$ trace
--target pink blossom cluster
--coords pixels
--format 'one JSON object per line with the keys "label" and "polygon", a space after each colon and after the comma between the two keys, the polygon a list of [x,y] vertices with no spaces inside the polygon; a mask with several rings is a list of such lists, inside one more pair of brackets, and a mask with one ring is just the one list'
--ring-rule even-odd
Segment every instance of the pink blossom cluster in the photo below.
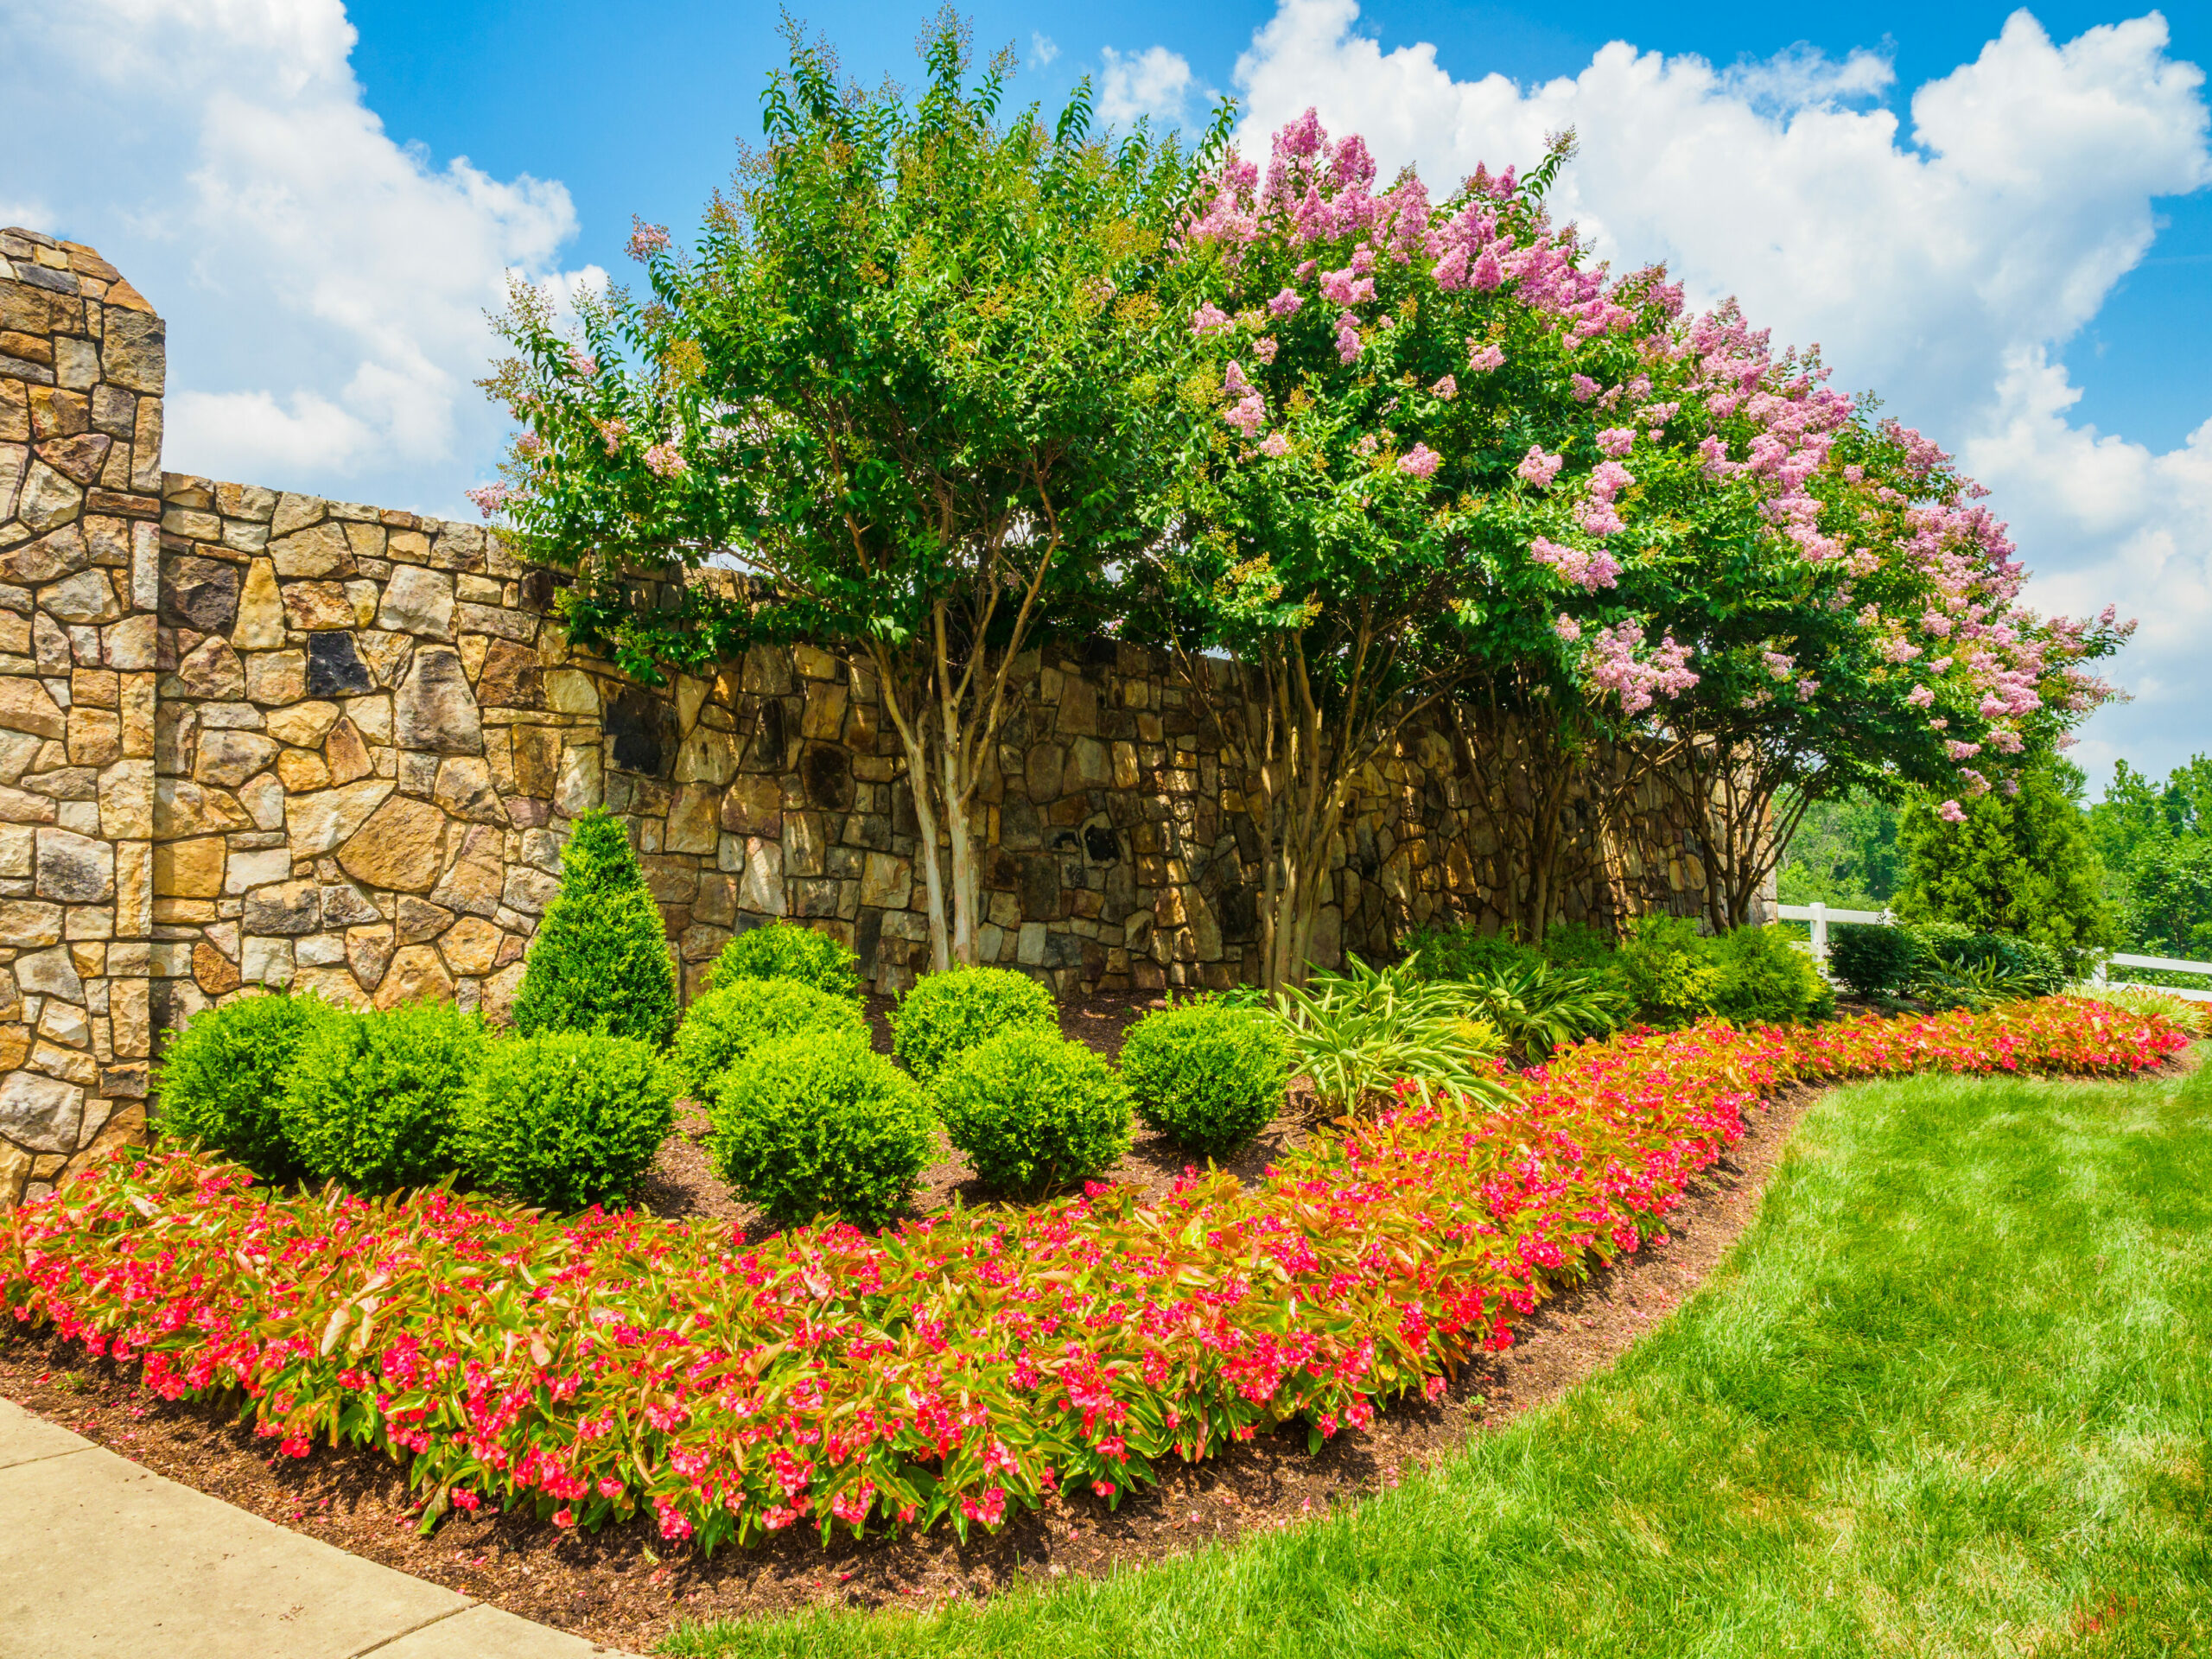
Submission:
{"label": "pink blossom cluster", "polygon": [[1590,645],[1586,672],[1593,687],[1618,696],[1624,713],[1632,715],[1651,707],[1656,697],[1677,698],[1699,683],[1700,676],[1688,666],[1690,652],[1668,633],[1658,645],[1642,656],[1645,631],[1640,623],[1625,621],[1598,632]]}
{"label": "pink blossom cluster", "polygon": [[1586,550],[1560,545],[1540,535],[1532,541],[1530,550],[1532,559],[1557,571],[1562,578],[1591,592],[1616,586],[1622,567],[1605,550]]}

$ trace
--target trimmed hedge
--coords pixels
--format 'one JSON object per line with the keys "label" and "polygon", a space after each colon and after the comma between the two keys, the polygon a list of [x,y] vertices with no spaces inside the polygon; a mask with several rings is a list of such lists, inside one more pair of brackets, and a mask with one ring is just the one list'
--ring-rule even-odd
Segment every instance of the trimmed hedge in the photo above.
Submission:
{"label": "trimmed hedge", "polygon": [[280,1109],[296,1055],[317,1024],[336,1011],[317,998],[278,993],[249,996],[200,1012],[175,1036],[159,1068],[158,1113],[154,1124],[162,1139],[221,1152],[270,1180],[290,1180],[302,1173],[302,1166],[285,1135]]}
{"label": "trimmed hedge", "polygon": [[1130,1028],[1120,1056],[1120,1071],[1140,1116],[1149,1126],[1192,1150],[1217,1157],[1255,1136],[1282,1109],[1291,1071],[1290,1050],[1276,1021],[1266,1013],[1206,1001],[1149,1013]]}
{"label": "trimmed hedge", "polygon": [[992,1192],[1036,1197],[1101,1173],[1120,1160],[1130,1143],[1128,1090],[1096,1052],[1052,1031],[1016,1026],[956,1055],[937,1077],[931,1095],[950,1137]]}
{"label": "trimmed hedge", "polygon": [[677,1034],[671,1064],[683,1091],[698,1099],[709,1096],[721,1075],[761,1045],[816,1031],[842,1031],[866,1035],[866,1022],[859,1004],[851,998],[834,995],[809,984],[788,980],[741,977],[699,996],[687,1011]]}
{"label": "trimmed hedge", "polygon": [[567,1212],[628,1198],[674,1123],[675,1078],[660,1056],[643,1042],[592,1033],[549,1032],[492,1042],[483,1058],[479,1077],[458,1109],[457,1141],[461,1167],[472,1182],[544,1208]]}
{"label": "trimmed hedge", "polygon": [[1058,1033],[1058,1006],[1040,983],[1017,971],[995,968],[959,968],[925,976],[902,997],[891,1014],[894,1054],[916,1078],[928,1085],[955,1057],[1007,1029],[1030,1028]]}
{"label": "trimmed hedge", "polygon": [[850,948],[836,938],[796,922],[772,921],[747,929],[724,946],[708,973],[706,984],[709,989],[725,989],[741,980],[791,980],[836,997],[856,998],[861,995],[858,958]]}
{"label": "trimmed hedge", "polygon": [[339,1010],[315,1022],[295,1058],[279,1111],[284,1135],[306,1173],[318,1179],[336,1179],[360,1192],[377,1193],[431,1184],[454,1171],[459,1163],[454,1110],[483,1071],[488,1043],[480,1019],[446,1003],[425,1001],[379,1014]]}
{"label": "trimmed hedge", "polygon": [[722,1178],[779,1222],[795,1223],[830,1213],[861,1228],[882,1226],[904,1208],[937,1143],[928,1104],[918,1085],[869,1047],[864,1036],[841,1031],[811,1032],[761,1046],[722,1075],[710,1107],[710,1153]]}

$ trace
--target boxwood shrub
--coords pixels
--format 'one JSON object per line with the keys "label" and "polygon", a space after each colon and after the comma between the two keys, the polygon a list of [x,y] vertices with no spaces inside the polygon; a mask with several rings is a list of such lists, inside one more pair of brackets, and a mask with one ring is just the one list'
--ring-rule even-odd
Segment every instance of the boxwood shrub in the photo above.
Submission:
{"label": "boxwood shrub", "polygon": [[683,1089],[694,1097],[705,1098],[721,1073],[760,1045],[810,1031],[840,1030],[865,1035],[866,1023],[859,1001],[794,980],[739,977],[699,996],[687,1011],[677,1032],[672,1058],[675,1075]]}
{"label": "boxwood shrub", "polygon": [[990,1190],[1018,1196],[1036,1196],[1094,1175],[1117,1163],[1130,1144],[1130,1104],[1128,1089],[1095,1052],[1051,1030],[1018,1025],[954,1056],[936,1077],[932,1095],[949,1135]]}
{"label": "boxwood shrub", "polygon": [[1904,991],[1912,980],[1918,962],[1919,948],[1912,932],[1901,927],[1862,924],[1839,924],[1829,928],[1827,963],[1834,976],[1856,995],[1866,998],[1893,996]]}
{"label": "boxwood shrub", "polygon": [[279,1109],[296,1052],[316,1023],[336,1011],[321,999],[277,993],[249,996],[200,1012],[171,1040],[159,1071],[157,1130],[163,1140],[220,1152],[270,1181],[296,1179],[302,1169],[286,1139]]}
{"label": "boxwood shrub", "polygon": [[672,961],[661,913],[645,883],[621,821],[600,810],[579,817],[563,852],[562,885],[529,947],[524,974],[512,1011],[516,1027],[525,1035],[545,1030],[583,1030],[636,1038],[658,1047],[666,1044],[676,1026],[678,1001]]}
{"label": "boxwood shrub", "polygon": [[928,1085],[956,1056],[1007,1030],[1027,1027],[1057,1034],[1058,1017],[1053,999],[1040,983],[1014,970],[994,968],[961,968],[925,976],[900,999],[891,1016],[894,1054],[918,1080]]}
{"label": "boxwood shrub", "polygon": [[286,1139],[308,1176],[336,1179],[360,1192],[382,1192],[432,1183],[456,1167],[455,1109],[476,1082],[485,1063],[487,1041],[480,1020],[446,1002],[423,1001],[380,1014],[338,1010],[314,1022],[291,1069],[279,1114]]}
{"label": "boxwood shrub", "polygon": [[1120,1057],[1120,1072],[1142,1121],[1185,1147],[1211,1155],[1222,1155],[1252,1137],[1281,1109],[1290,1075],[1290,1051],[1276,1023],[1267,1013],[1207,1001],[1154,1012],[1141,1019],[1129,1031]]}
{"label": "boxwood shrub", "polygon": [[569,1212],[628,1198],[673,1125],[676,1080],[671,1067],[649,1046],[636,1040],[588,1033],[552,1032],[492,1042],[459,1112],[459,1160],[469,1180],[547,1209]]}
{"label": "boxwood shrub", "polygon": [[705,984],[710,988],[727,988],[739,980],[789,980],[809,985],[832,996],[856,998],[861,994],[858,960],[851,948],[832,935],[796,923],[774,920],[749,929],[726,944],[709,970]]}
{"label": "boxwood shrub", "polygon": [[1770,926],[1746,926],[1734,929],[1714,942],[1713,956],[1719,972],[1710,997],[1713,1011],[1739,1027],[1798,1023],[1822,1011],[1833,1011],[1834,995],[1807,952],[1797,950],[1779,929]]}
{"label": "boxwood shrub", "polygon": [[761,1045],[721,1075],[709,1107],[711,1156],[724,1179],[779,1224],[799,1224],[829,1212],[863,1228],[884,1225],[904,1208],[937,1143],[928,1103],[918,1084],[869,1047],[864,1036],[846,1031],[816,1031]]}

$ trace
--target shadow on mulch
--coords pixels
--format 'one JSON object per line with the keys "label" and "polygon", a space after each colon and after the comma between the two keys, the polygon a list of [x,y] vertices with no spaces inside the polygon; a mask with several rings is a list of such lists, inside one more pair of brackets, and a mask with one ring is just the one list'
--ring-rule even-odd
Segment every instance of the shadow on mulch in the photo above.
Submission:
{"label": "shadow on mulch", "polygon": [[813,1606],[925,1606],[951,1599],[986,1597],[1026,1579],[1103,1573],[1197,1548],[1276,1529],[1395,1485],[1408,1474],[1446,1459],[1471,1433],[1502,1425],[1610,1363],[1693,1293],[1751,1219],[1789,1133],[1817,1091],[1796,1089],[1751,1116],[1745,1138],[1690,1192],[1670,1220],[1670,1237],[1538,1308],[1513,1349],[1466,1367],[1439,1401],[1393,1402],[1365,1434],[1342,1434],[1310,1456],[1303,1424],[1228,1450],[1202,1464],[1163,1465],[1161,1484],[1127,1497],[1115,1512],[1088,1493],[1065,1497],[962,1545],[944,1527],[925,1535],[821,1543],[795,1529],[755,1548],[723,1549],[709,1560],[663,1543],[645,1521],[585,1536],[557,1531],[528,1514],[451,1518],[429,1540],[415,1535],[403,1470],[366,1451],[319,1449],[304,1461],[280,1458],[217,1407],[164,1402],[135,1388],[137,1367],[89,1361],[77,1345],[50,1338],[0,1336],[0,1394],[160,1473],[302,1532],[517,1613],[607,1643],[643,1650],[686,1620],[784,1615]]}

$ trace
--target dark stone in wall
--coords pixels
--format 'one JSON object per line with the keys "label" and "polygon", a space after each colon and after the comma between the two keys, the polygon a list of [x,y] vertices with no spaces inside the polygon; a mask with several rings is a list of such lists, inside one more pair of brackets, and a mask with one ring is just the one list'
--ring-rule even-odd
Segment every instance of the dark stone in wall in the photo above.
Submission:
{"label": "dark stone in wall", "polygon": [[612,764],[621,770],[648,776],[659,776],[673,759],[673,709],[664,701],[641,687],[628,687],[617,693],[605,706],[602,726],[611,742]]}
{"label": "dark stone in wall", "polygon": [[161,593],[160,620],[173,626],[188,627],[201,633],[230,633],[236,619],[240,578],[238,568],[231,563],[187,555],[167,562]]}
{"label": "dark stone in wall", "polygon": [[1050,856],[1034,856],[1022,860],[1020,890],[1024,920],[1050,921],[1060,918],[1060,875],[1058,861]]}
{"label": "dark stone in wall", "polygon": [[1105,864],[1116,861],[1120,856],[1118,839],[1110,828],[1099,823],[1086,826],[1083,833],[1083,846],[1085,855],[1093,864]]}
{"label": "dark stone in wall", "polygon": [[310,699],[364,694],[374,689],[372,680],[359,653],[353,634],[344,632],[321,632],[309,634],[307,647],[306,690]]}
{"label": "dark stone in wall", "polygon": [[851,808],[855,796],[851,753],[842,746],[825,743],[810,743],[802,752],[800,771],[807,798],[811,805],[842,811]]}

